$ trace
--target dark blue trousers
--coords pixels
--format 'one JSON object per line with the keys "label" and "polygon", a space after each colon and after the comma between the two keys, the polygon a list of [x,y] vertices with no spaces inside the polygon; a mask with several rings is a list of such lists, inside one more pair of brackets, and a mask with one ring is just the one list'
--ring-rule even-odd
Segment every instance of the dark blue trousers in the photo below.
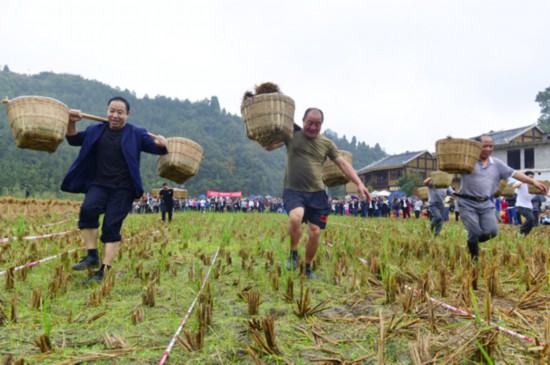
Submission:
{"label": "dark blue trousers", "polygon": [[102,233],[100,239],[103,243],[116,242],[121,241],[120,231],[124,220],[132,208],[132,204],[134,199],[134,194],[132,191],[118,187],[107,186],[105,185],[93,184],[88,191],[81,206],[78,225],[79,229],[94,228],[99,228],[99,215],[104,214],[102,229]]}

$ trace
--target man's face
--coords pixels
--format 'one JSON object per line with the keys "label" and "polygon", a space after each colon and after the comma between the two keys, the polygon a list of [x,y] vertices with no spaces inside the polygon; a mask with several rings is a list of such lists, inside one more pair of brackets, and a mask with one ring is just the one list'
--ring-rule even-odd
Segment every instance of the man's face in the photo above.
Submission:
{"label": "man's face", "polygon": [[303,134],[308,138],[313,138],[317,137],[320,133],[323,120],[321,113],[315,110],[311,110],[306,116],[303,120]]}
{"label": "man's face", "polygon": [[121,101],[117,100],[113,100],[108,106],[107,112],[107,116],[109,121],[109,125],[111,129],[122,129],[124,126],[130,114],[127,112],[125,103]]}
{"label": "man's face", "polygon": [[493,142],[491,137],[485,136],[481,138],[481,140],[482,148],[480,154],[480,159],[482,160],[486,160],[492,154],[493,150]]}

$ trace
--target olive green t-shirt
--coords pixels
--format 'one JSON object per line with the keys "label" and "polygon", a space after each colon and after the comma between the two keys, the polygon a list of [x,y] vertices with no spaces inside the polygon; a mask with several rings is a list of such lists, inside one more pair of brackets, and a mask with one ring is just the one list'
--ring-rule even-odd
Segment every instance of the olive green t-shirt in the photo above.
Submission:
{"label": "olive green t-shirt", "polygon": [[322,179],[323,173],[323,166],[328,156],[332,161],[340,156],[339,151],[335,144],[329,139],[321,134],[312,139],[308,138],[300,131],[294,131],[292,139],[286,141],[287,153],[287,161],[284,182],[284,187],[290,189],[299,191],[314,192],[324,190],[324,184]]}

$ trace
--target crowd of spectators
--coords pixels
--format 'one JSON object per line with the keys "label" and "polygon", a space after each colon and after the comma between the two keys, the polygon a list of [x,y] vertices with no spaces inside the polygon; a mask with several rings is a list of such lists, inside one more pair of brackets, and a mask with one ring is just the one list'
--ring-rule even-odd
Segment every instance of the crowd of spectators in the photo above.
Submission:
{"label": "crowd of spectators", "polygon": [[[370,203],[355,196],[347,196],[343,198],[331,198],[331,214],[336,215],[370,218],[397,217],[410,218],[413,213],[415,218],[430,217],[427,203],[414,196],[395,196],[390,201],[385,197],[374,197]],[[238,198],[210,197],[201,196],[182,199],[174,199],[174,211],[227,212],[253,212],[286,213],[281,197],[260,197]],[[515,207],[515,196],[494,199],[495,205],[495,211],[500,222],[507,224],[521,224],[521,216],[517,214]],[[157,213],[161,211],[160,200],[149,193],[145,193],[141,199],[134,202],[132,212],[141,214],[148,213]],[[550,207],[543,206],[544,200],[535,195],[533,199],[534,210],[537,217],[537,224],[550,224]],[[444,203],[445,209],[444,220],[449,222],[450,218],[459,221],[459,213],[456,201],[448,196]]]}
{"label": "crowd of spectators", "polygon": [[[274,197],[266,198],[262,197],[246,198],[202,197],[197,197],[182,199],[174,199],[174,211],[189,211],[212,212],[257,212],[286,213],[283,203],[281,198]],[[132,213],[159,213],[161,202],[150,194],[146,193],[139,201],[135,201],[133,206]]]}
{"label": "crowd of spectators", "polygon": [[[522,215],[518,211],[516,204],[517,204],[517,194],[505,197],[500,197],[493,199],[495,206],[495,211],[497,215],[497,220],[502,223],[517,226],[523,223]],[[531,201],[532,205],[532,210],[535,220],[534,225],[538,226],[539,224],[548,225],[550,220],[550,200],[543,195],[539,194],[532,195]]]}

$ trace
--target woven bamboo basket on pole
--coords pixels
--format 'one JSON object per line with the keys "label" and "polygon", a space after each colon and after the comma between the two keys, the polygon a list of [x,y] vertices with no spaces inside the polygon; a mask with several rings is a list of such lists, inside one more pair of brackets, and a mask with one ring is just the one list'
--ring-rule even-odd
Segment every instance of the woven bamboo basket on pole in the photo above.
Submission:
{"label": "woven bamboo basket on pole", "polygon": [[430,174],[432,185],[436,188],[447,188],[452,185],[453,177],[453,175],[443,171],[431,171]]}
{"label": "woven bamboo basket on pole", "polygon": [[[327,186],[332,187],[347,184],[349,180],[342,172],[335,163],[328,158],[323,165],[323,181]],[[349,163],[352,164],[352,153],[347,151],[340,151],[340,156]]]}
{"label": "woven bamboo basket on pole", "polygon": [[63,103],[51,98],[36,96],[24,96],[2,101],[7,104],[6,113],[17,147],[41,151],[54,152],[62,141],[64,140],[68,125],[69,115],[69,108]]}
{"label": "woven bamboo basket on pole", "polygon": [[157,170],[159,176],[181,184],[186,181],[197,173],[203,157],[203,151],[201,146],[197,143],[188,139],[180,137],[167,138],[167,144],[168,154],[159,156],[157,162]]}
{"label": "woven bamboo basket on pole", "polygon": [[[503,195],[503,193],[507,186],[507,180],[503,179],[501,179],[499,184],[497,188],[497,190],[493,196],[494,198],[499,197]],[[512,192],[513,194],[513,190],[512,188]]]}
{"label": "woven bamboo basket on pole", "polygon": [[[528,190],[530,194],[543,194],[543,192],[539,189],[529,184],[528,186]],[[550,189],[550,181],[538,180],[539,182],[543,184],[548,188]]]}
{"label": "woven bamboo basket on pole", "polygon": [[160,190],[162,189],[155,188],[157,189],[152,189],[152,191],[151,195],[156,199],[158,199],[160,196]]}
{"label": "woven bamboo basket on pole", "polygon": [[481,143],[472,140],[464,139],[447,138],[436,141],[436,156],[438,169],[450,173],[472,173],[479,158],[481,149]]}
{"label": "woven bamboo basket on pole", "polygon": [[295,104],[292,98],[280,93],[268,93],[254,96],[245,99],[241,106],[241,112],[245,125],[246,134],[248,138],[254,140],[264,147],[285,141],[292,138],[294,123]]}
{"label": "woven bamboo basket on pole", "polygon": [[418,187],[417,189],[416,187],[415,194],[416,196],[423,201],[427,201],[428,199],[428,194],[429,188],[427,187]]}

